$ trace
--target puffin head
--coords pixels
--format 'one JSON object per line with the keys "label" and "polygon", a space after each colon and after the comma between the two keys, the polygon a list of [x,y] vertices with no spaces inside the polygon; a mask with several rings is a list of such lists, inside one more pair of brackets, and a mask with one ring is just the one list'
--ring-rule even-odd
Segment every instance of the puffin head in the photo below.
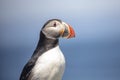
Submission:
{"label": "puffin head", "polygon": [[66,39],[71,38],[75,37],[75,33],[72,27],[68,24],[58,19],[50,19],[52,20],[48,20],[44,25],[41,31],[47,38],[54,39],[58,39],[59,37],[68,38]]}

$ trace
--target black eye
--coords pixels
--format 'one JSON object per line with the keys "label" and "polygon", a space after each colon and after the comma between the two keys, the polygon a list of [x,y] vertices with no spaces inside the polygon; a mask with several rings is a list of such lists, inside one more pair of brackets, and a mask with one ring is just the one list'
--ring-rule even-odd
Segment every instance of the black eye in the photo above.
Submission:
{"label": "black eye", "polygon": [[54,22],[53,26],[56,27],[56,22]]}

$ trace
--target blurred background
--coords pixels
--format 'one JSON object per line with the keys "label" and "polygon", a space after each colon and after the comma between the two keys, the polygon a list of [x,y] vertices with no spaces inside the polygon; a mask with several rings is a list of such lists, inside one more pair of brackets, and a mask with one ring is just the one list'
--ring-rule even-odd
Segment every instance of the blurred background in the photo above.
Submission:
{"label": "blurred background", "polygon": [[0,80],[18,80],[23,67],[29,59],[31,56],[36,47],[39,37],[39,33],[41,28],[47,20],[54,18],[58,18],[70,24],[74,29],[76,33],[76,37],[73,39],[60,39],[60,46],[65,56],[66,60],[66,68],[65,73],[63,77],[63,80],[120,80],[120,0],[58,0],[60,1],[54,0],[0,0],[0,72]]}

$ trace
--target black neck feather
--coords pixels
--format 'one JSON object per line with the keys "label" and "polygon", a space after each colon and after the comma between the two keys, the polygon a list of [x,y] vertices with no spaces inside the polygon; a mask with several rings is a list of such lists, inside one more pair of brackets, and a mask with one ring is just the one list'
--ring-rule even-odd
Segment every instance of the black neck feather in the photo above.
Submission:
{"label": "black neck feather", "polygon": [[40,37],[38,44],[34,53],[35,55],[36,53],[40,55],[49,50],[55,47],[59,44],[59,40],[57,39],[52,39],[48,38],[44,35],[42,31],[41,30]]}

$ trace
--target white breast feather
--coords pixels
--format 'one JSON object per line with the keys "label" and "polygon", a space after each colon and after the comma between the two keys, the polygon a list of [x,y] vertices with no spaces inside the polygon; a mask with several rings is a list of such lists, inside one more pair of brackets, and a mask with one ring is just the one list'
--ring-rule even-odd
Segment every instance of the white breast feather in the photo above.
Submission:
{"label": "white breast feather", "polygon": [[36,62],[36,63],[33,69],[32,70],[31,74],[29,78],[29,80],[61,80],[64,72],[65,64],[65,59],[59,47],[60,46],[56,46],[56,47],[46,52],[40,56]]}

